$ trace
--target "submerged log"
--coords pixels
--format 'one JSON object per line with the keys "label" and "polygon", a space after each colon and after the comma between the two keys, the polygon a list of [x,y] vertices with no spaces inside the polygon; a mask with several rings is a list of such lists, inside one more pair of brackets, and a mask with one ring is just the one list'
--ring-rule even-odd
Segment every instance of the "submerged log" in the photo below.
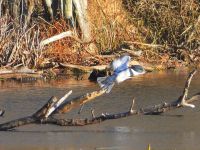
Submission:
{"label": "submerged log", "polygon": [[130,116],[137,115],[159,115],[167,111],[186,106],[190,106],[191,108],[191,103],[195,102],[196,101],[200,101],[200,92],[194,95],[190,98],[187,98],[188,93],[190,84],[193,77],[197,71],[193,70],[189,75],[184,88],[183,93],[177,100],[170,102],[166,103],[164,102],[160,104],[138,109],[136,110],[133,109],[135,100],[133,100],[131,106],[129,110],[124,112],[114,114],[110,114],[106,113],[101,115],[97,117],[95,117],[94,112],[94,110],[92,110],[92,118],[78,119],[58,119],[54,118],[52,114],[55,113],[66,113],[70,111],[71,109],[82,106],[84,104],[105,93],[105,91],[101,89],[101,90],[88,93],[82,96],[77,97],[65,102],[64,102],[67,97],[71,94],[71,91],[64,96],[64,97],[59,100],[58,100],[54,97],[51,98],[44,106],[31,116],[26,117],[7,122],[7,123],[0,124],[0,131],[12,130],[14,128],[24,125],[32,123],[53,124],[63,126],[80,126],[92,124],[99,123],[106,120],[114,119],[118,119]]}

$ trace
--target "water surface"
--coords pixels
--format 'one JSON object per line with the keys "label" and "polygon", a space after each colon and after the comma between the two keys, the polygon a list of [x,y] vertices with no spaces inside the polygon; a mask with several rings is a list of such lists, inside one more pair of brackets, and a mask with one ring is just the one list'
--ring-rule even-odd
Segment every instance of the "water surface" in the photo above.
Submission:
{"label": "water surface", "polygon": [[[126,118],[106,121],[99,124],[92,125],[81,127],[63,127],[52,125],[35,125],[33,124],[20,127],[11,132],[0,132],[0,150],[24,150],[28,149],[39,150],[77,150],[96,149],[101,150],[110,149],[133,150],[146,150],[149,143],[153,149],[166,150],[196,150],[200,149],[200,109],[198,102],[196,109],[185,108],[172,111],[160,116],[133,116]],[[136,101],[135,108],[143,107],[160,103],[164,101],[168,102],[174,100],[179,97],[182,92],[187,76],[187,72],[183,71],[168,72],[150,73],[143,76],[130,79],[119,85],[115,86],[111,93],[100,97],[91,102],[86,104],[81,115],[77,115],[78,108],[65,115],[56,117],[73,118],[80,118],[91,117],[90,111],[91,107],[95,109],[95,114],[98,115],[103,112],[114,113],[126,111],[130,106],[132,100],[135,96]],[[0,108],[4,108],[6,111],[5,117],[0,118],[0,123],[32,114],[44,104],[52,96],[62,97],[68,91],[72,89],[73,93],[71,97],[77,96],[94,90],[98,90],[98,85],[85,79],[78,81],[74,79],[69,79],[65,80],[59,80],[46,82],[40,81],[29,83],[5,82],[0,82]],[[190,95],[200,91],[200,74],[197,74],[193,79],[190,91]]]}

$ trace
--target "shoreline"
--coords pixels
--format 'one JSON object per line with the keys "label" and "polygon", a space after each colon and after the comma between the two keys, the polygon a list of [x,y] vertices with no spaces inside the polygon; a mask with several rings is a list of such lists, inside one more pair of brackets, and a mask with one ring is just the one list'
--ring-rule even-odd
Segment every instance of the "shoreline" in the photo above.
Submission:
{"label": "shoreline", "polygon": [[[87,66],[77,65],[71,64],[59,63],[56,67],[52,67],[44,69],[29,69],[25,67],[22,67],[18,69],[9,68],[11,69],[0,68],[0,81],[7,81],[14,80],[24,82],[22,81],[31,82],[35,80],[48,80],[64,78],[70,78],[75,77],[79,78],[83,75],[88,75],[88,78],[94,71],[97,78],[100,73],[100,76],[105,76],[109,73],[106,69],[108,65]],[[190,70],[190,68],[194,68],[194,66],[192,65],[187,65],[181,64],[177,65],[176,62],[172,63],[171,65],[167,64],[155,64],[147,63],[136,61],[132,61],[131,60],[130,65],[134,65],[139,64],[143,66],[147,72],[165,71],[170,70]],[[196,66],[200,68],[200,64]],[[96,80],[92,80],[90,81],[94,81]]]}

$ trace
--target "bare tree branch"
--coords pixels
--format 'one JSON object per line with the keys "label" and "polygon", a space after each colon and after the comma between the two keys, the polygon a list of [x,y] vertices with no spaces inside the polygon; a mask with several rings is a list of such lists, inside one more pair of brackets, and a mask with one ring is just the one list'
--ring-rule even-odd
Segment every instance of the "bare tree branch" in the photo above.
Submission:
{"label": "bare tree branch", "polygon": [[0,125],[0,131],[12,130],[14,128],[24,125],[32,123],[53,124],[63,126],[82,126],[91,124],[100,123],[103,121],[114,119],[118,119],[130,116],[137,115],[159,115],[167,111],[183,107],[186,103],[188,105],[196,101],[200,101],[200,93],[195,94],[191,98],[187,99],[188,90],[191,82],[192,78],[196,72],[196,69],[189,74],[189,75],[185,85],[183,93],[178,100],[166,103],[164,102],[160,104],[146,107],[135,110],[133,109],[135,100],[133,99],[129,110],[127,111],[114,114],[102,113],[102,115],[95,117],[94,112],[94,110],[91,110],[92,116],[92,118],[78,119],[57,119],[52,116],[55,110],[56,112],[54,113],[66,113],[70,111],[70,110],[74,108],[79,107],[84,104],[105,93],[105,91],[103,90],[95,91],[72,99],[65,102],[63,102],[65,98],[67,98],[71,93],[72,92],[67,93],[64,97],[60,99],[60,102],[54,97],[51,98],[44,106],[31,116],[26,117],[18,119],[1,124]]}
{"label": "bare tree branch", "polygon": [[196,69],[194,70],[190,73],[186,82],[185,87],[183,91],[183,93],[179,100],[180,101],[180,105],[185,106],[191,107],[194,108],[195,106],[196,105],[188,104],[186,101],[188,94],[190,84],[192,79],[195,74],[196,74],[197,70]]}

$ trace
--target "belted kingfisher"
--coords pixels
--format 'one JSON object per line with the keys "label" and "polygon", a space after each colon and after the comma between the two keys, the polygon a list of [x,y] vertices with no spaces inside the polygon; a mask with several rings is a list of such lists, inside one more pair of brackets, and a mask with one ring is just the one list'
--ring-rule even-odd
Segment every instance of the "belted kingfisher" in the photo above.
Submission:
{"label": "belted kingfisher", "polygon": [[130,56],[125,55],[115,60],[110,64],[110,68],[113,70],[113,74],[111,76],[105,77],[98,77],[97,80],[98,83],[102,89],[106,90],[106,93],[109,93],[116,82],[116,83],[120,83],[134,76],[140,75],[145,73],[145,72],[144,68],[140,65],[133,65],[129,67]]}

